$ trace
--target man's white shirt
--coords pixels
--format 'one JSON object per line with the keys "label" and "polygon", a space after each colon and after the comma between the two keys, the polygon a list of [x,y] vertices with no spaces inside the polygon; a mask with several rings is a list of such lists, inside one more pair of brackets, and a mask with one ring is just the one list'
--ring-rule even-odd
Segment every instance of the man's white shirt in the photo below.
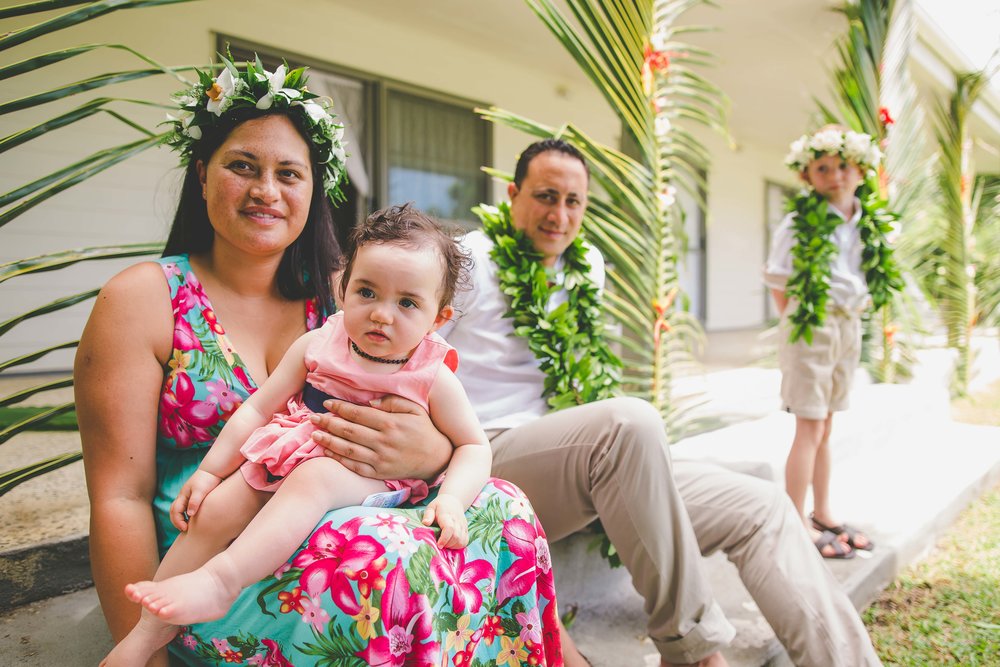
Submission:
{"label": "man's white shirt", "polygon": [[[477,230],[466,235],[462,242],[474,261],[468,289],[459,290],[454,299],[455,317],[438,332],[458,351],[460,360],[457,374],[485,430],[514,428],[540,417],[550,411],[542,394],[545,376],[538,368],[539,362],[528,346],[527,341],[514,333],[512,319],[504,317],[510,301],[500,290],[496,267],[489,255],[494,243],[482,232]],[[586,258],[591,267],[590,277],[597,289],[603,289],[605,278],[604,259],[596,248],[588,245]],[[566,292],[560,289],[551,296],[548,306],[550,311],[567,300]],[[560,285],[563,279],[561,257],[556,266],[556,280]]]}

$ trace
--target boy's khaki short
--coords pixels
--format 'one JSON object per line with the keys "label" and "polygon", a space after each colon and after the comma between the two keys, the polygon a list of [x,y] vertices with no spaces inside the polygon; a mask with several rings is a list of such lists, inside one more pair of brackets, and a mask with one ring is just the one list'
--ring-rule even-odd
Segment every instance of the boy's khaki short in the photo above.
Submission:
{"label": "boy's khaki short", "polygon": [[795,308],[794,301],[785,308],[779,327],[779,365],[782,373],[781,396],[785,409],[799,417],[820,420],[826,419],[829,413],[846,410],[849,405],[849,394],[852,382],[860,361],[861,343],[861,322],[860,313],[835,307],[829,309],[823,326],[814,328],[811,346],[801,339],[794,343],[788,343],[790,328],[787,317]]}

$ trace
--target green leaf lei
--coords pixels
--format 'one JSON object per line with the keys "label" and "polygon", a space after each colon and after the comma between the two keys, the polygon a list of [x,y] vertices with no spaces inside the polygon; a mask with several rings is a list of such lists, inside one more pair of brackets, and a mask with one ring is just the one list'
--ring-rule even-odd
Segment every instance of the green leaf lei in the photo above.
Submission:
{"label": "green leaf lei", "polygon": [[[496,265],[500,289],[511,300],[505,316],[512,319],[516,334],[525,338],[546,377],[542,394],[553,411],[618,395],[621,362],[605,342],[603,315],[598,290],[589,279],[590,265],[586,259],[586,246],[579,235],[563,254],[563,285],[557,284],[554,270],[541,264],[542,257],[522,231],[515,229],[511,223],[509,204],[503,203],[497,208],[484,206],[473,209],[482,221],[484,231],[495,245],[489,254]],[[567,301],[551,311],[547,310],[550,297],[564,287],[567,292]]]}
{"label": "green leaf lei", "polygon": [[[791,330],[789,340],[794,343],[801,338],[811,345],[814,327],[823,325],[826,315],[831,273],[831,260],[838,250],[831,238],[833,231],[844,220],[829,208],[827,200],[814,192],[802,193],[790,201],[788,210],[796,213],[793,223],[795,242],[792,248],[792,274],[786,286],[787,297],[798,302],[797,309],[789,315]],[[886,209],[887,201],[879,195],[877,186],[867,182],[861,192],[861,215],[857,224],[862,244],[862,265],[873,306],[876,311],[891,301],[892,293],[902,289],[903,281],[886,237],[898,215]]]}

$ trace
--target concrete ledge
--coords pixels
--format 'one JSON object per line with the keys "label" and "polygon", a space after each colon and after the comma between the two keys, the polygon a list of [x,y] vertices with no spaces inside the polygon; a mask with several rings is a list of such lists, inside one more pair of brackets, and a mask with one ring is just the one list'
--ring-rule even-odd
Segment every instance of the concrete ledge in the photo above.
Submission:
{"label": "concrete ledge", "polygon": [[0,553],[0,608],[9,609],[31,602],[84,589],[92,585],[89,557],[89,540],[87,536],[78,536]]}

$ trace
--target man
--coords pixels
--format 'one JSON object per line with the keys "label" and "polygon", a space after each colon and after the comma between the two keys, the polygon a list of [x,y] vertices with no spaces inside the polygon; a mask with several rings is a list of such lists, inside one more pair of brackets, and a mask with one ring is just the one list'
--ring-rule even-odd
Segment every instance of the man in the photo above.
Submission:
{"label": "man", "polygon": [[[599,517],[645,601],[649,634],[662,657],[662,665],[727,665],[719,651],[734,637],[734,631],[715,602],[703,572],[701,555],[722,549],[739,570],[742,580],[797,665],[879,665],[859,617],[822,563],[785,495],[773,484],[703,463],[670,461],[664,428],[658,413],[648,403],[632,398],[613,398],[552,412],[543,394],[546,383],[544,346],[516,333],[531,333],[531,293],[515,299],[518,307],[508,316],[524,259],[516,250],[496,260],[490,254],[498,237],[508,249],[517,229],[555,275],[546,310],[571,300],[561,281],[568,272],[585,280],[571,289],[602,288],[605,273],[599,252],[577,241],[587,201],[589,173],[581,154],[564,141],[548,140],[530,145],[521,155],[510,188],[510,229],[488,224],[491,233],[473,232],[464,240],[475,261],[470,290],[456,301],[459,318],[441,331],[461,356],[459,375],[494,448],[494,475],[511,481],[526,492],[551,542],[567,536]],[[345,464],[367,472],[378,471],[383,453],[333,438],[324,441]],[[351,439],[351,434],[332,418],[323,425],[338,436]],[[568,641],[567,665],[585,664]],[[337,412],[352,421],[349,407],[337,405]]]}

